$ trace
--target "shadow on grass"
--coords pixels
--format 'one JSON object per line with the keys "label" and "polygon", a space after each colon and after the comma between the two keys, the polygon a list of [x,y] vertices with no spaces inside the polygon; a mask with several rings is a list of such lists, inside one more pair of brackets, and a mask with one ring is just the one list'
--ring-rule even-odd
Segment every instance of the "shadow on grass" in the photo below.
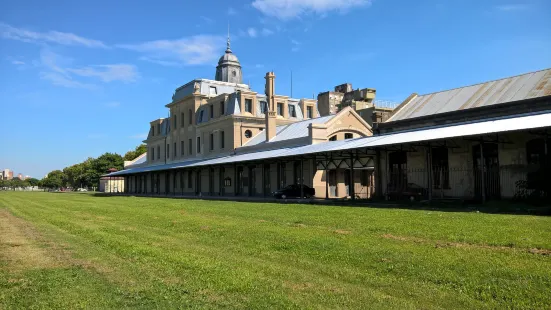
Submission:
{"label": "shadow on grass", "polygon": [[551,204],[549,201],[543,202],[531,203],[519,201],[503,200],[495,200],[484,203],[474,200],[433,200],[432,202],[424,201],[401,201],[369,200],[359,199],[355,200],[345,199],[279,199],[268,197],[226,196],[170,195],[144,195],[100,193],[89,193],[96,197],[114,197],[121,196],[151,198],[188,199],[222,201],[232,201],[254,203],[261,203],[304,204],[343,207],[358,207],[384,209],[396,209],[419,210],[451,212],[474,212],[496,214],[531,215],[551,216]]}

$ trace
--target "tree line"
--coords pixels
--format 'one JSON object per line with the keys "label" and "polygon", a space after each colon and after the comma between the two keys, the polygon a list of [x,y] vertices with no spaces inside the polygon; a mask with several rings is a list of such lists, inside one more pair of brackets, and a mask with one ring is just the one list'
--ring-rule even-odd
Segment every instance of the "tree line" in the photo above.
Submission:
{"label": "tree line", "polygon": [[81,188],[98,187],[101,176],[107,174],[109,169],[114,168],[118,170],[122,170],[124,166],[124,161],[132,160],[146,152],[147,148],[145,144],[141,144],[133,150],[129,151],[123,156],[116,153],[106,153],[96,158],[91,157],[82,162],[66,167],[61,170],[55,170],[50,172],[47,176],[38,182],[37,186],[48,188],[65,188],[63,187]]}

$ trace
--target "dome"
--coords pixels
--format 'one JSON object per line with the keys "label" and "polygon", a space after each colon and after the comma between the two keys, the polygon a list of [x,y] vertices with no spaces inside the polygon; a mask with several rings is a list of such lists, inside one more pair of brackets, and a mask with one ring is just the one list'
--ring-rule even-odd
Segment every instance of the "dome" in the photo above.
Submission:
{"label": "dome", "polygon": [[217,65],[216,70],[215,80],[219,81],[242,84],[242,75],[241,66],[237,56],[233,54],[230,45],[230,40],[228,36],[227,48],[224,54],[220,58]]}

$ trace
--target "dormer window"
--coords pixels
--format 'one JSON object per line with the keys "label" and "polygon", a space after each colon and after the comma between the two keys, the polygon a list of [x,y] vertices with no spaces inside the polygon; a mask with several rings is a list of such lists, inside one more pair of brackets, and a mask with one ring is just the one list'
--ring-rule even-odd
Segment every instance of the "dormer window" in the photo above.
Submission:
{"label": "dormer window", "polygon": [[308,106],[307,109],[307,118],[311,118],[309,119],[313,118],[313,108],[312,106]]}
{"label": "dormer window", "polygon": [[288,107],[289,117],[296,117],[296,110],[294,105],[289,105]]}
{"label": "dormer window", "polygon": [[277,103],[277,114],[281,116],[283,116],[283,103]]}
{"label": "dormer window", "polygon": [[263,101],[261,101],[260,104],[260,109],[262,114],[266,114],[267,112],[267,102]]}
{"label": "dormer window", "polygon": [[245,99],[245,112],[252,113],[252,99]]}
{"label": "dormer window", "polygon": [[209,91],[209,95],[215,95],[217,94],[217,90],[215,86],[210,86]]}

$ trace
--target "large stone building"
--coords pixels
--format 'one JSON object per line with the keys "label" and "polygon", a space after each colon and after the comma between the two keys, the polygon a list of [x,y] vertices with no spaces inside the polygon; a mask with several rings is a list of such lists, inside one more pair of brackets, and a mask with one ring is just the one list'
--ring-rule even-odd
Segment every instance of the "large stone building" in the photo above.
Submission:
{"label": "large stone building", "polygon": [[[372,134],[371,126],[351,107],[343,108],[337,113],[319,113],[326,107],[320,107],[314,99],[297,99],[275,93],[276,77],[273,72],[267,73],[264,93],[255,92],[242,82],[242,73],[239,59],[231,52],[229,39],[227,47],[216,68],[215,80],[195,79],[176,89],[171,102],[166,105],[169,110],[169,117],[156,119],[150,122],[150,130],[145,142],[148,150],[146,160],[133,163],[126,168],[171,166],[234,155],[281,149],[368,136]],[[316,171],[314,161],[308,160],[301,163],[294,161],[242,167],[227,166],[214,169],[201,169],[174,174],[170,171],[151,174],[130,180],[131,184],[138,184],[142,191],[158,193],[175,190],[190,194],[246,194],[254,196],[266,195],[288,184],[303,183],[324,192],[324,184],[320,181],[326,177],[324,171]],[[345,170],[338,168],[331,176],[336,187],[332,192],[333,197],[349,196],[348,185],[344,186]],[[368,197],[367,187],[364,183],[363,196]],[[340,180],[342,184],[338,190],[336,185]],[[298,171],[301,164],[304,176]]]}
{"label": "large stone building", "polygon": [[125,170],[111,174],[107,177],[124,177],[124,192],[142,194],[221,196],[269,196],[271,192],[291,184],[304,184],[314,188],[318,198],[369,198],[373,197],[432,199],[436,197],[486,200],[496,198],[549,197],[551,188],[545,178],[551,171],[551,157],[548,152],[551,133],[551,69],[543,70],[474,85],[422,95],[412,94],[395,109],[381,110],[374,106],[375,89],[353,90],[350,84],[339,85],[334,92],[321,93],[317,100],[295,99],[275,94],[275,74],[267,72],[265,94],[257,93],[240,83],[241,67],[229,47],[219,63],[215,80],[194,80],[177,89],[169,105],[170,118],[151,121],[146,161],[127,166]]}

